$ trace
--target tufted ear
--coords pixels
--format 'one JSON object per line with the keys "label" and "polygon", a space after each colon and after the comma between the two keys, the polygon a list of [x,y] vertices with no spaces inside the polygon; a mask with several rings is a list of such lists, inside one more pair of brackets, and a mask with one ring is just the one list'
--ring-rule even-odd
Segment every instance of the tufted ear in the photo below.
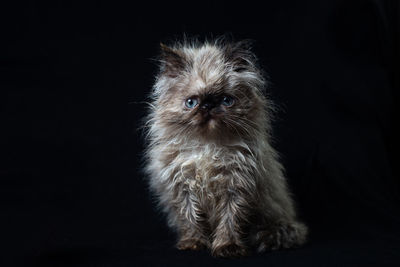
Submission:
{"label": "tufted ear", "polygon": [[244,40],[242,41],[233,43],[229,43],[225,45],[224,49],[224,53],[227,61],[232,63],[235,68],[235,70],[239,72],[247,69],[252,66],[253,66],[255,59],[254,55],[251,50],[251,49],[253,42],[250,40]]}
{"label": "tufted ear", "polygon": [[160,57],[161,64],[161,72],[164,74],[174,78],[178,76],[185,68],[187,64],[184,54],[178,50],[167,46],[161,43],[160,42],[161,54],[161,59]]}

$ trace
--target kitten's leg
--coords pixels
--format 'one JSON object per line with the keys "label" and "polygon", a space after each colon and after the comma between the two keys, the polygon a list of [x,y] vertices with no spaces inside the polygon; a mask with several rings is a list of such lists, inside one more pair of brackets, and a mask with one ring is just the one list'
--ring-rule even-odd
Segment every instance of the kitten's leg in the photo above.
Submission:
{"label": "kitten's leg", "polygon": [[204,214],[200,206],[198,198],[195,193],[192,192],[185,187],[180,187],[176,196],[176,197],[173,201],[176,219],[175,219],[178,232],[178,241],[176,247],[181,250],[200,250],[209,247],[208,230]]}
{"label": "kitten's leg", "polygon": [[251,208],[249,201],[251,198],[239,188],[233,188],[231,189],[227,189],[220,199],[216,211],[216,227],[213,234],[212,251],[213,256],[220,257],[239,257],[248,255],[248,250],[243,241],[243,227],[248,223],[247,219]]}
{"label": "kitten's leg", "polygon": [[202,231],[195,228],[189,223],[188,224],[187,221],[185,226],[181,225],[179,231],[179,240],[176,245],[176,247],[180,250],[200,250],[208,248],[210,245],[208,239]]}

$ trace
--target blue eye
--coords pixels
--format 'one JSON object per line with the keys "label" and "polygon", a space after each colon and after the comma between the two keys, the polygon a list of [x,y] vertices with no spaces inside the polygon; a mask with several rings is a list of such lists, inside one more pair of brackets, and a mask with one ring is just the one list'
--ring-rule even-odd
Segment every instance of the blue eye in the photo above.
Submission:
{"label": "blue eye", "polygon": [[185,101],[185,105],[186,107],[191,109],[197,106],[198,104],[198,100],[195,98],[189,98]]}
{"label": "blue eye", "polygon": [[228,96],[224,96],[223,95],[221,104],[228,107],[233,105],[234,103],[234,99],[232,97]]}

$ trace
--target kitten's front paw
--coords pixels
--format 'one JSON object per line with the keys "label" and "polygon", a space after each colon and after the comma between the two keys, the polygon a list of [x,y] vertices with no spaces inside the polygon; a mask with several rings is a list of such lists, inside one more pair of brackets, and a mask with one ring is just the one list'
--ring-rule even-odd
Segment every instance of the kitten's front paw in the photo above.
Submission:
{"label": "kitten's front paw", "polygon": [[189,239],[184,239],[179,241],[176,246],[178,250],[199,250],[206,249],[207,247],[207,243],[202,240],[198,239],[191,238]]}
{"label": "kitten's front paw", "polygon": [[306,239],[307,232],[307,228],[304,224],[295,222],[297,223],[283,224],[276,227],[258,232],[256,236],[256,239],[258,243],[258,252],[263,252],[267,250],[276,250],[282,248],[290,248],[297,247],[305,243]]}
{"label": "kitten's front paw", "polygon": [[234,243],[227,243],[213,248],[212,251],[212,255],[215,257],[232,258],[243,257],[248,255],[248,251],[243,245],[239,245]]}

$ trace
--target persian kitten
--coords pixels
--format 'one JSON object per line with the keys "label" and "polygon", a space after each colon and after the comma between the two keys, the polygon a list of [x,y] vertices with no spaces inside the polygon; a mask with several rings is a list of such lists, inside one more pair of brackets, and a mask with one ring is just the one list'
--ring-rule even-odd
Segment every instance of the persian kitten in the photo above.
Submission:
{"label": "persian kitten", "polygon": [[178,43],[171,47],[161,44],[161,66],[151,95],[152,101],[147,123],[147,169],[151,189],[156,195],[160,205],[167,215],[169,226],[176,230],[178,237],[177,248],[194,250],[209,248],[215,257],[235,257],[247,255],[253,250],[260,252],[282,248],[291,248],[302,244],[306,241],[307,227],[297,220],[293,202],[288,191],[283,171],[276,152],[271,146],[270,130],[271,104],[264,94],[266,84],[261,72],[256,66],[256,58],[249,48],[248,42],[215,41],[202,43]]}

